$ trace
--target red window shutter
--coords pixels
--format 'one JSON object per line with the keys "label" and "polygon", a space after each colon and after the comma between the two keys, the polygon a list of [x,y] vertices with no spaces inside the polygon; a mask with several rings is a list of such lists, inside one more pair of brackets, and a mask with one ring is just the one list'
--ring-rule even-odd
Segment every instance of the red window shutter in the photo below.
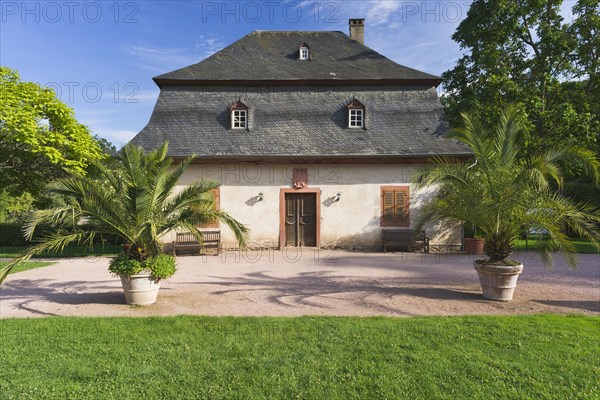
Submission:
{"label": "red window shutter", "polygon": [[395,197],[395,222],[401,223],[406,221],[407,213],[406,205],[407,203],[407,197],[405,191],[399,190],[401,191],[394,191]]}
{"label": "red window shutter", "polygon": [[409,208],[410,210],[409,199],[409,186],[389,186],[381,188],[382,203],[381,224],[383,226],[410,227],[410,223]]}
{"label": "red window shutter", "polygon": [[394,191],[383,191],[383,205],[382,222],[386,224],[391,224],[394,220],[394,206],[395,202],[394,195]]}

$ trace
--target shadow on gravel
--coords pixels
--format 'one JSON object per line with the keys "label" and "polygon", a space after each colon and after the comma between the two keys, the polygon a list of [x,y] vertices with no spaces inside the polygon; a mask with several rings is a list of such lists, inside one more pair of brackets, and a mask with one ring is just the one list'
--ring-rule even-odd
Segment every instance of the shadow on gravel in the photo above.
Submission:
{"label": "shadow on gravel", "polygon": [[565,301],[555,300],[557,301],[549,300],[534,300],[535,302],[546,305],[550,306],[570,308],[575,309],[596,312],[600,312],[600,297],[598,301]]}
{"label": "shadow on gravel", "polygon": [[460,290],[440,288],[420,287],[416,288],[402,288],[398,290],[402,293],[400,294],[437,300],[452,300],[475,301],[487,302],[488,300],[484,299],[480,292],[473,292],[464,290]]}
{"label": "shadow on gravel", "polygon": [[104,285],[110,281],[104,282],[98,282],[93,285],[93,289],[97,292],[89,292],[91,283],[83,281],[74,281],[55,283],[51,283],[47,280],[43,279],[34,280],[28,279],[22,279],[18,280],[13,280],[4,283],[0,289],[0,295],[3,301],[7,301],[11,300],[17,308],[26,310],[41,315],[54,315],[36,309],[31,303],[43,302],[70,305],[99,304],[126,304],[122,290],[118,290],[113,286]]}
{"label": "shadow on gravel", "polygon": [[[342,298],[355,304],[377,311],[383,311],[406,315],[401,297],[413,297],[444,301],[450,300],[468,302],[478,301],[485,302],[481,293],[467,290],[429,286],[422,286],[422,280],[412,280],[408,278],[392,279],[346,278],[338,276],[330,276],[328,271],[316,271],[308,273],[302,273],[297,276],[281,278],[272,276],[262,272],[250,273],[236,278],[211,277],[219,280],[208,282],[198,282],[199,285],[213,285],[226,287],[211,293],[218,295],[239,292],[269,292],[268,301],[274,304],[287,307],[309,307],[330,308],[322,303],[328,299]],[[392,298],[398,303],[397,307],[390,302]]]}

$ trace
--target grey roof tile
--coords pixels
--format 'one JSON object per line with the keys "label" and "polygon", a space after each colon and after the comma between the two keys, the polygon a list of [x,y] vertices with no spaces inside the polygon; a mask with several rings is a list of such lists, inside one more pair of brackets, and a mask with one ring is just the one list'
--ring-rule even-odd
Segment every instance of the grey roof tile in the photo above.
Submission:
{"label": "grey roof tile", "polygon": [[[468,155],[471,151],[459,142],[442,137],[449,127],[433,86],[408,85],[384,87],[365,86],[344,87],[257,87],[219,86],[167,87],[162,89],[152,116],[147,126],[131,142],[147,149],[157,148],[165,139],[170,141],[169,155],[177,157],[192,154],[209,157],[248,157],[289,156],[326,157],[422,156],[442,154]],[[229,130],[229,106],[241,100],[249,109],[249,130]],[[355,98],[366,106],[366,129],[347,129],[347,106]]]}
{"label": "grey roof tile", "polygon": [[[372,49],[352,39],[340,31],[254,31],[218,52],[198,63],[155,77],[155,80],[161,87],[164,81],[188,81],[241,80],[256,81],[271,80],[321,80],[325,81],[346,80],[431,80],[441,82],[441,78],[395,63]],[[310,46],[310,60],[302,61],[298,59],[298,49],[304,42]]]}

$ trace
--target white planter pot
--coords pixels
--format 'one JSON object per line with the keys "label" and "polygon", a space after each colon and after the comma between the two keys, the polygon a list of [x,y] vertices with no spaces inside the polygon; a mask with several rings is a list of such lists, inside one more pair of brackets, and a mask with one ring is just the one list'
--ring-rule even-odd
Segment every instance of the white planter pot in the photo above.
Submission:
{"label": "white planter pot", "polygon": [[155,303],[160,287],[160,281],[155,281],[150,273],[141,273],[129,276],[121,275],[120,276],[127,304],[136,305],[149,305]]}
{"label": "white planter pot", "polygon": [[484,297],[488,299],[500,301],[511,301],[517,284],[518,277],[521,273],[524,265],[520,264],[515,266],[493,265],[484,264],[474,261],[474,267],[478,274]]}

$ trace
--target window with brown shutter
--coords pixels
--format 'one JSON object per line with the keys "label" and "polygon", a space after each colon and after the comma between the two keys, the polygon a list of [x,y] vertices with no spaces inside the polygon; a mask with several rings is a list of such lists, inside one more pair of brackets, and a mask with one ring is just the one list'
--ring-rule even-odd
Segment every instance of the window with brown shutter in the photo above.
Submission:
{"label": "window with brown shutter", "polygon": [[409,199],[410,195],[409,186],[385,186],[381,188],[381,226],[398,227],[410,227],[410,221],[409,208],[410,210]]}
{"label": "window with brown shutter", "polygon": [[[212,193],[214,197],[215,209],[217,212],[220,208],[220,192],[219,188],[218,188],[211,190],[211,194]],[[218,228],[219,226],[219,222],[218,220],[214,220],[207,224],[200,226],[200,228]]]}

